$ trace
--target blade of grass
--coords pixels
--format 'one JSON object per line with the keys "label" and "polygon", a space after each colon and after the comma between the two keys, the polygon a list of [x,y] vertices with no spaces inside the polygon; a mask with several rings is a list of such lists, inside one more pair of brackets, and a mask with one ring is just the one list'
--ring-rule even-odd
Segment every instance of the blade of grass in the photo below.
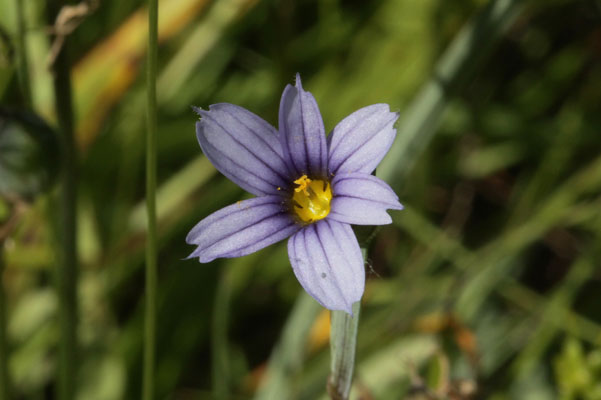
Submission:
{"label": "blade of grass", "polygon": [[[574,311],[570,308],[559,305],[554,310],[553,316],[550,322],[553,328],[559,329],[564,331],[568,334],[595,345],[601,344],[601,327],[594,321],[589,319]],[[546,298],[533,290],[528,288],[512,279],[509,279],[507,283],[498,287],[498,293],[502,296],[521,308],[532,313],[539,313],[542,308],[555,306],[547,302]]]}
{"label": "blade of grass", "polygon": [[[217,172],[207,157],[197,157],[183,167],[158,188],[156,195],[157,199],[157,218],[163,227],[163,223],[167,223],[168,219],[182,209],[196,191],[211,179]],[[145,228],[144,204],[140,203],[132,210],[129,220],[129,227],[136,233],[144,232]]]}
{"label": "blade of grass", "polygon": [[[394,218],[393,221],[410,235],[433,251],[441,257],[450,261],[460,270],[464,270],[469,267],[470,260],[479,260],[482,265],[488,264],[487,255],[481,250],[471,251],[426,219],[410,206],[406,205],[402,215]],[[600,340],[601,327],[589,320],[572,311],[568,306],[562,303],[556,306],[552,321],[556,327],[564,330],[582,339],[593,343]],[[503,296],[526,310],[539,313],[545,298],[522,286],[507,277],[508,282],[497,286],[497,291]],[[579,270],[572,272],[576,275],[574,279],[582,279],[581,274],[588,274],[587,265],[583,264]],[[590,211],[596,212],[597,216],[601,215],[598,205],[590,205]],[[563,323],[564,318],[558,318],[562,315],[571,322],[567,324]],[[594,217],[590,212],[583,221]],[[571,214],[570,209],[566,209],[566,214]],[[563,292],[567,289],[557,289]],[[570,283],[571,288],[575,283]],[[528,240],[526,245],[532,241]]]}
{"label": "blade of grass", "polygon": [[154,381],[155,371],[157,294],[157,243],[156,220],[156,190],[157,126],[157,119],[156,115],[157,109],[156,88],[158,40],[158,0],[148,0],[148,41],[147,64],[147,121],[146,152],[146,198],[148,226],[146,248],[146,265],[145,322],[144,340],[143,383],[142,397],[146,400],[151,400],[155,398]]}
{"label": "blade of grass", "polygon": [[[580,257],[571,265],[566,277],[561,282],[558,287],[548,297],[548,301],[539,309],[533,313],[540,322],[536,328],[527,339],[528,343],[517,358],[512,365],[512,370],[515,376],[527,376],[541,359],[541,355],[550,345],[561,329],[557,324],[557,317],[563,310],[570,309],[576,296],[583,285],[595,273],[595,265],[590,254],[585,254]],[[597,337],[598,341],[601,337]]]}
{"label": "blade of grass", "polygon": [[[545,203],[538,207],[537,211],[530,218],[514,229],[509,230],[477,252],[474,258],[467,260],[465,266],[469,269],[476,266],[482,267],[472,271],[478,271],[468,278],[464,288],[457,302],[457,308],[466,319],[474,318],[478,310],[495,286],[507,275],[508,259],[517,255],[536,240],[542,237],[550,228],[566,225],[573,214],[581,212],[585,206],[577,203],[578,198],[587,193],[598,191],[601,186],[601,158],[597,158],[586,167],[576,173],[551,195]],[[598,200],[590,205],[594,210],[598,210]]]}
{"label": "blade of grass", "polygon": [[496,40],[519,13],[522,2],[518,0],[492,0],[477,16],[464,27],[449,46],[436,66],[433,76],[422,89],[403,114],[399,124],[397,137],[386,157],[378,167],[378,176],[396,186],[402,181],[432,138],[450,98],[462,87],[484,57],[491,49]]}
{"label": "blade of grass", "polygon": [[221,273],[216,289],[213,310],[211,336],[212,343],[211,350],[213,396],[214,400],[228,400],[232,398],[232,390],[233,378],[231,368],[231,358],[230,344],[228,338],[229,322],[232,311],[230,307],[233,298],[241,292],[254,272],[255,267],[259,264],[263,268],[274,262],[274,256],[278,261],[277,252],[265,255],[259,252],[241,258],[233,259]]}
{"label": "blade of grass", "polygon": [[[410,381],[415,369],[419,369],[435,354],[439,346],[435,336],[426,334],[413,334],[405,335],[391,343],[379,346],[376,350],[368,353],[369,357],[358,366],[357,375],[357,380],[361,382],[362,388],[369,388],[365,392],[369,393],[373,399],[392,398],[408,398],[406,392],[392,394],[394,389],[399,386],[399,382]],[[364,397],[353,394],[350,399],[358,400]]]}
{"label": "blade of grass", "polygon": [[[78,113],[78,144],[83,148],[87,148],[95,139],[100,130],[103,121],[112,107],[122,99],[123,94],[132,84],[138,75],[138,63],[131,61],[142,58],[146,49],[146,10],[141,8],[134,13],[112,34],[88,52],[74,68],[75,96]],[[160,2],[160,9],[161,19],[158,33],[160,41],[165,41],[185,29],[205,8],[210,2],[206,0],[172,0]]]}
{"label": "blade of grass", "polygon": [[224,34],[225,29],[229,26],[243,14],[249,11],[257,2],[256,0],[222,0],[214,4],[203,22],[198,25],[181,47],[180,51],[172,58],[163,71],[159,79],[158,86],[162,102],[168,102],[175,97],[188,80],[195,67]]}
{"label": "blade of grass", "polygon": [[270,358],[263,383],[253,399],[258,400],[285,399],[292,398],[292,392],[290,378],[301,366],[306,345],[307,336],[314,321],[321,309],[320,305],[303,290],[299,295],[283,329],[283,333]]}
{"label": "blade of grass", "polygon": [[[157,218],[160,222],[162,226],[171,217],[175,214],[177,210],[181,210],[190,199],[195,191],[197,191],[217,173],[217,171],[206,157],[197,157],[183,167],[158,188],[156,195],[157,199]],[[135,207],[131,213],[129,221],[129,227],[136,233],[145,231],[145,215],[144,204],[140,203]]]}
{"label": "blade of grass", "polygon": [[544,155],[532,177],[529,177],[527,185],[512,208],[512,215],[508,222],[508,226],[513,226],[517,224],[536,208],[536,204],[544,195],[550,191],[560,176],[563,169],[562,167],[577,148],[576,144],[583,132],[582,125],[582,115],[576,110],[572,104],[566,104],[562,109],[554,121],[557,131],[552,142],[547,148]]}
{"label": "blade of grass", "polygon": [[[580,224],[599,215],[598,200],[583,205],[577,203],[578,198],[584,194],[597,191],[601,185],[601,157],[576,173],[553,193],[544,204],[540,205],[530,218],[515,227],[509,228],[495,239],[476,251],[466,251],[459,246],[447,235],[435,233],[436,227],[422,228],[426,220],[408,206],[399,216],[393,216],[393,221],[414,234],[418,240],[429,246],[436,243],[443,252],[452,255],[456,266],[467,274],[462,292],[457,300],[456,308],[465,319],[469,320],[477,315],[477,311],[502,279],[507,276],[508,269],[513,265],[510,261],[517,256],[526,248],[541,237],[553,227]],[[439,238],[432,241],[432,237]]]}
{"label": "blade of grass", "polygon": [[[62,148],[62,161],[60,179],[61,190],[60,197],[60,212],[61,264],[56,270],[59,301],[59,316],[61,331],[59,346],[59,372],[57,390],[57,397],[61,400],[70,400],[75,398],[78,369],[78,339],[77,334],[78,312],[77,293],[78,271],[77,248],[77,176],[78,164],[73,121],[72,90],[70,71],[70,63],[68,59],[68,49],[69,37],[64,40],[63,46],[56,58],[53,67],[53,80],[55,104]],[[63,4],[61,0],[49,0],[47,10],[48,22],[52,24]]]}

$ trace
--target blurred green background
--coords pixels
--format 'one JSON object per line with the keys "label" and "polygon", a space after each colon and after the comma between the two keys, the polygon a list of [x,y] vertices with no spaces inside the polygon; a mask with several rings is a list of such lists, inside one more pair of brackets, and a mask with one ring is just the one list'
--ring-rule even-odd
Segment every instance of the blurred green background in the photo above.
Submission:
{"label": "blurred green background", "polygon": [[[195,138],[193,105],[206,108],[214,102],[228,102],[244,106],[276,126],[280,93],[298,71],[320,105],[327,131],[345,116],[363,106],[383,101],[402,113],[396,145],[376,173],[392,184],[407,209],[392,213],[394,224],[380,228],[369,246],[366,286],[358,336],[354,399],[601,399],[601,0],[380,0],[376,1],[308,0],[163,0],[159,11],[158,144],[159,289],[157,389],[161,399],[323,399],[329,365],[328,314],[303,293],[291,270],[284,242],[246,257],[203,264],[185,258],[192,250],[183,239],[196,222],[222,207],[248,195],[218,173],[202,155]],[[68,37],[78,149],[79,360],[78,399],[138,399],[141,385],[144,271],[145,3],[139,0],[101,1],[92,13],[78,17],[78,26]],[[0,237],[11,378],[16,399],[52,399],[57,377],[58,301],[54,276],[58,265],[57,169],[61,165],[49,61],[51,45],[43,0],[0,0]],[[19,79],[20,37],[25,41],[31,101]],[[16,2],[22,3],[25,27],[22,37],[18,32]]]}

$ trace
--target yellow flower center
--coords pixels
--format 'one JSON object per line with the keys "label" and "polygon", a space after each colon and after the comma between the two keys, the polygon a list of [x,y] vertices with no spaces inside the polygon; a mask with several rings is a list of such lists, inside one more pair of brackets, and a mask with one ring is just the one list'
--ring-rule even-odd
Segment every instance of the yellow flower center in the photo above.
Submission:
{"label": "yellow flower center", "polygon": [[311,180],[305,174],[293,182],[299,186],[294,189],[294,193],[292,198],[293,210],[298,217],[302,222],[311,223],[324,218],[330,213],[330,204],[333,196],[329,182],[322,180]]}

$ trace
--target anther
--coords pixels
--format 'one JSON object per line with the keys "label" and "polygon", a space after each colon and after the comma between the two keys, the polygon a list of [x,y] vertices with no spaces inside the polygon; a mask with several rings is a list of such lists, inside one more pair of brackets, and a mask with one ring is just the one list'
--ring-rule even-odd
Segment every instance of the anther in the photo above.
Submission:
{"label": "anther", "polygon": [[291,201],[291,209],[296,215],[299,220],[304,223],[309,224],[324,218],[330,213],[330,204],[333,196],[329,182],[324,180],[312,180],[305,175],[294,181],[294,183],[299,186],[295,188]]}

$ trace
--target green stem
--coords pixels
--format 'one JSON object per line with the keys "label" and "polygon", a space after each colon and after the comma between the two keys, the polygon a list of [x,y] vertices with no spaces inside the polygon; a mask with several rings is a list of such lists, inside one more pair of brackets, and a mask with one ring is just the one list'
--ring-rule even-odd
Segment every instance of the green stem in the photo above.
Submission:
{"label": "green stem", "polygon": [[[77,197],[77,155],[73,124],[70,66],[67,53],[68,38],[65,38],[64,44],[53,65],[53,80],[55,101],[59,130],[61,132],[62,158],[60,182],[61,186],[60,200],[61,264],[57,270],[57,282],[59,298],[59,319],[61,331],[59,347],[59,357],[58,400],[70,400],[75,397],[78,367],[77,352],[78,347],[77,338],[77,313],[78,309],[76,292],[78,271],[77,264],[76,221]],[[50,0],[47,7],[49,24],[53,22],[62,5],[62,1],[56,0]]]}
{"label": "green stem", "polygon": [[332,400],[347,400],[349,397],[352,381],[354,369],[358,324],[360,311],[360,301],[353,304],[353,314],[352,316],[344,311],[331,311],[331,329],[330,336],[331,358],[331,371],[327,388],[329,394]]}
{"label": "green stem", "polygon": [[[331,356],[331,363],[330,374],[327,386],[327,390],[332,400],[348,400],[351,388],[354,370],[358,325],[360,313],[360,301],[353,304],[352,309],[353,314],[350,315],[344,311],[331,311],[331,318],[330,342]],[[367,245],[361,248],[364,261],[367,256]]]}
{"label": "green stem", "polygon": [[4,281],[3,277],[4,273],[3,245],[3,241],[0,241],[0,400],[10,400],[10,386],[8,367],[9,352],[8,351],[8,345],[6,333],[6,323],[7,319],[6,310],[6,301],[4,289]]}
{"label": "green stem", "polygon": [[31,89],[29,77],[29,71],[25,35],[25,28],[24,13],[23,9],[25,0],[15,0],[15,7],[17,15],[17,40],[18,72],[18,76],[21,87],[24,102],[27,107],[31,107]]}
{"label": "green stem", "polygon": [[147,123],[146,158],[146,200],[148,227],[146,253],[146,296],[145,319],[144,361],[143,370],[143,400],[151,400],[155,398],[154,388],[156,332],[156,317],[157,303],[156,299],[157,283],[157,244],[156,221],[156,140],[157,132],[156,113],[157,109],[156,92],[157,59],[158,43],[158,0],[149,0],[148,7],[148,27],[149,31],[147,61]]}

